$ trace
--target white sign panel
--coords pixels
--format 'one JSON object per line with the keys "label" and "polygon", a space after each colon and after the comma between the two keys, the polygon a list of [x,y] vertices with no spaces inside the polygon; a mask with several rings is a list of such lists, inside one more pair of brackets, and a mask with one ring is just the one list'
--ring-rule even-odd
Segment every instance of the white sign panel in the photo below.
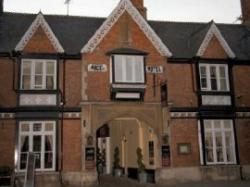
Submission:
{"label": "white sign panel", "polygon": [[146,66],[146,72],[149,73],[163,73],[163,67],[161,66]]}
{"label": "white sign panel", "polygon": [[107,66],[104,64],[89,64],[88,67],[88,71],[91,72],[106,72],[107,70]]}

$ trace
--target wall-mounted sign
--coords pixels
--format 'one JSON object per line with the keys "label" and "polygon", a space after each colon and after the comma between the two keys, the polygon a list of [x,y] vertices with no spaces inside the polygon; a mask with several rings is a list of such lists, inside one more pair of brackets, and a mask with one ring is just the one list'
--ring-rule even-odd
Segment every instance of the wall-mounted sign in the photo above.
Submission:
{"label": "wall-mounted sign", "polygon": [[89,147],[85,148],[85,167],[87,170],[91,170],[95,168],[95,148],[93,147]]}
{"label": "wall-mounted sign", "polygon": [[149,73],[163,73],[163,67],[161,66],[146,66],[146,72]]}
{"label": "wall-mounted sign", "polygon": [[107,66],[104,64],[89,64],[88,67],[88,71],[91,72],[106,72],[107,70]]}
{"label": "wall-mounted sign", "polygon": [[162,151],[161,149],[162,153],[162,167],[169,167],[170,165],[170,147],[166,145],[162,146]]}

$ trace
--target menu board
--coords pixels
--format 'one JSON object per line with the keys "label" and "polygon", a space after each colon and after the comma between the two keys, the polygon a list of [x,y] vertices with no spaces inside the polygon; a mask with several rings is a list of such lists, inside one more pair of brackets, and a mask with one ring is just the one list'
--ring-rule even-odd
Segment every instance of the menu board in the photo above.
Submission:
{"label": "menu board", "polygon": [[166,145],[165,145],[163,146],[162,147],[162,167],[169,167],[170,165],[170,147]]}
{"label": "menu board", "polygon": [[95,168],[95,148],[93,147],[89,147],[85,148],[85,167],[87,170],[91,170]]}

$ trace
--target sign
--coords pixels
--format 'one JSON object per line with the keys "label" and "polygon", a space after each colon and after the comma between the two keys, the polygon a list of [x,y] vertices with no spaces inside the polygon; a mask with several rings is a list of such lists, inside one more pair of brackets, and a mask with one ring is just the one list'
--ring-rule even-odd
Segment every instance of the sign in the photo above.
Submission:
{"label": "sign", "polygon": [[106,72],[107,70],[107,66],[104,64],[89,64],[88,67],[88,71],[91,72]]}
{"label": "sign", "polygon": [[146,72],[148,73],[152,73],[156,74],[163,73],[163,67],[161,66],[146,66]]}
{"label": "sign", "polygon": [[95,148],[93,147],[89,147],[85,148],[85,167],[87,170],[91,170],[95,168]]}
{"label": "sign", "polygon": [[170,147],[165,145],[163,146],[162,147],[162,167],[169,167],[170,165]]}

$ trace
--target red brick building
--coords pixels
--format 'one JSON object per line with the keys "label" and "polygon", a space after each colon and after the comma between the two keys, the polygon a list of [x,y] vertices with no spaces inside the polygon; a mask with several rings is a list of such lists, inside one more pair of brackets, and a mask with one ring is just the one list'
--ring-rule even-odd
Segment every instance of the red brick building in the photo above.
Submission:
{"label": "red brick building", "polygon": [[3,0],[1,0],[0,21],[0,166],[7,166],[13,169],[17,177],[22,179],[25,172],[28,152],[33,152],[37,155],[35,165],[38,184],[42,186],[59,186],[59,181],[65,184],[84,185],[96,181],[96,156],[98,148],[104,155],[104,174],[111,174],[113,170],[114,154],[115,146],[119,149],[120,164],[127,177],[135,177],[138,169],[136,151],[138,147],[142,149],[148,180],[158,183],[183,182],[189,181],[250,178],[250,30],[250,3],[246,0],[242,0],[242,24],[218,24],[212,21],[208,23],[195,23],[152,21],[147,20],[147,11],[142,0],[121,0],[108,18],[97,18],[53,15],[9,13],[3,11]]}

